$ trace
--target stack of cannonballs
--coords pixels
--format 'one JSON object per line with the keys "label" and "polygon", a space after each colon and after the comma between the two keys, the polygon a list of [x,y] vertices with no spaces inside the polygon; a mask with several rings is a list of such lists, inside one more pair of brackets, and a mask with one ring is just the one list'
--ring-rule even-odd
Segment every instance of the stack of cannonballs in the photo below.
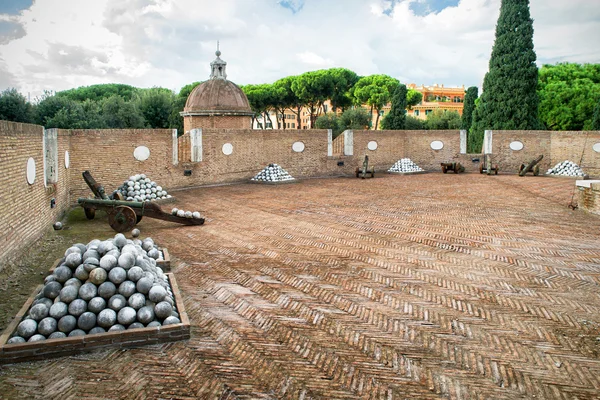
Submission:
{"label": "stack of cannonballs", "polygon": [[262,170],[255,176],[251,179],[252,181],[267,182],[281,182],[295,180],[287,171],[285,171],[282,167],[275,163],[271,163]]}
{"label": "stack of cannonballs", "polygon": [[7,343],[21,343],[107,332],[180,323],[172,291],[166,276],[156,264],[160,252],[151,238],[129,240],[122,234],[118,234],[112,239],[103,241],[93,240],[86,245],[79,243],[67,249],[62,262],[45,280],[45,285]]}
{"label": "stack of cannonballs", "polygon": [[417,165],[409,158],[404,158],[397,161],[387,172],[403,173],[416,172],[420,172],[425,171]]}
{"label": "stack of cannonballs", "polygon": [[140,202],[145,201],[154,201],[173,197],[160,186],[149,178],[144,174],[139,174],[128,177],[130,178],[124,182],[122,186],[117,189],[116,192],[120,192],[127,201],[136,201]]}
{"label": "stack of cannonballs", "polygon": [[547,175],[574,176],[573,177],[577,176],[581,176],[585,175],[582,169],[575,163],[571,161],[567,160],[557,164],[546,172]]}
{"label": "stack of cannonballs", "polygon": [[184,217],[190,219],[201,219],[201,213],[197,211],[193,212],[189,211],[181,210],[177,208],[173,208],[171,211],[172,215],[184,218]]}

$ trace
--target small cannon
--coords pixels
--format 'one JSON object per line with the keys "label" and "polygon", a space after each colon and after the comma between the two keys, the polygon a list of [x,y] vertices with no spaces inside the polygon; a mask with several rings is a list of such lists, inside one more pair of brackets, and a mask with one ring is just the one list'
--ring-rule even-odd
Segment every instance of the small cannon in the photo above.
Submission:
{"label": "small cannon", "polygon": [[368,155],[365,155],[365,158],[363,162],[362,168],[358,167],[356,169],[355,173],[357,179],[359,176],[363,179],[365,179],[369,174],[372,179],[374,176],[374,172],[375,174],[374,166],[369,169],[368,160]]}
{"label": "small cannon", "polygon": [[491,155],[484,155],[484,161],[481,163],[480,168],[480,174],[486,173],[487,175],[491,175],[493,171],[498,176],[499,168],[497,164],[493,165],[492,166]]}
{"label": "small cannon", "polygon": [[465,170],[464,165],[463,167],[460,163],[456,163],[454,162],[452,163],[441,163],[442,172],[445,174],[449,171],[453,171],[455,174],[464,172]]}
{"label": "small cannon", "polygon": [[125,232],[131,230],[135,225],[141,221],[143,216],[178,223],[185,225],[201,225],[205,223],[205,218],[191,218],[181,217],[163,212],[158,204],[151,202],[143,202],[123,201],[122,196],[118,192],[114,194],[114,199],[109,198],[106,194],[103,186],[97,183],[89,171],[85,170],[82,174],[84,180],[91,190],[95,197],[94,199],[88,198],[79,198],[78,203],[83,207],[86,218],[90,220],[94,219],[96,210],[100,209],[107,212],[109,224],[116,232]]}
{"label": "small cannon", "polygon": [[534,176],[538,176],[540,171],[540,166],[537,164],[543,159],[543,155],[540,155],[535,159],[526,164],[522,163],[519,169],[519,176],[525,176],[528,172],[532,172]]}
{"label": "small cannon", "polygon": [[118,232],[125,232],[131,230],[135,225],[141,221],[143,216],[166,221],[174,222],[185,225],[201,225],[205,223],[205,218],[187,218],[178,216],[163,212],[158,204],[151,202],[138,202],[104,199],[79,198],[78,202],[84,209],[87,219],[93,219],[97,209],[106,211],[110,227]]}

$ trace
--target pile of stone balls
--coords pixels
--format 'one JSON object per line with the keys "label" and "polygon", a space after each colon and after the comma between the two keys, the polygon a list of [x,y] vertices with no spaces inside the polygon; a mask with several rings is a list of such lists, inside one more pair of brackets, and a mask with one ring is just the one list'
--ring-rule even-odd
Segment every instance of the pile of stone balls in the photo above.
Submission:
{"label": "pile of stone balls", "polygon": [[124,182],[122,186],[117,189],[116,192],[120,192],[123,197],[128,201],[136,201],[140,202],[145,201],[154,201],[173,197],[160,186],[149,178],[144,174],[138,174],[129,177],[129,179]]}
{"label": "pile of stone balls", "polygon": [[184,218],[192,219],[201,219],[201,213],[197,211],[193,212],[189,211],[181,210],[177,208],[173,208],[171,211],[172,215]]}
{"label": "pile of stone balls", "polygon": [[112,240],[93,240],[86,245],[78,243],[67,249],[61,263],[45,280],[45,285],[7,343],[17,343],[30,342],[138,328],[159,326],[180,323],[172,291],[166,276],[156,262],[160,256],[160,252],[151,238],[129,240],[122,234],[117,234]]}
{"label": "pile of stone balls", "polygon": [[295,180],[287,171],[285,171],[282,167],[275,163],[271,163],[262,170],[255,176],[251,179],[252,181],[267,182],[281,182]]}
{"label": "pile of stone balls", "polygon": [[403,173],[414,172],[420,172],[425,171],[416,164],[409,158],[404,158],[397,161],[388,171],[389,172]]}
{"label": "pile of stone balls", "polygon": [[581,176],[585,175],[582,169],[575,163],[571,161],[567,160],[557,164],[546,172],[547,175],[575,176]]}

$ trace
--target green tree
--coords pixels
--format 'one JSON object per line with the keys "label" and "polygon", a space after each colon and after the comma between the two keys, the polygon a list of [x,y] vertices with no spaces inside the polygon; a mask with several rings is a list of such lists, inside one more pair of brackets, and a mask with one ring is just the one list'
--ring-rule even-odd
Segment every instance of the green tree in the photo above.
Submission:
{"label": "green tree", "polygon": [[81,103],[74,101],[69,101],[52,116],[46,120],[45,128],[75,129],[86,129],[90,128],[86,118],[85,112]]}
{"label": "green tree", "polygon": [[391,111],[383,119],[381,125],[382,129],[393,130],[399,130],[404,129],[406,116],[407,98],[407,89],[404,84],[400,84],[395,90],[391,99]]}
{"label": "green tree", "polygon": [[433,130],[438,130],[459,129],[461,125],[461,118],[460,114],[456,111],[450,111],[437,109],[430,113],[427,117],[425,124],[426,129]]}
{"label": "green tree", "polygon": [[592,130],[596,130],[600,131],[600,98],[599,98],[596,104],[594,113],[593,118],[590,129]]}
{"label": "green tree", "polygon": [[538,92],[540,99],[540,105],[539,114],[541,122],[550,130],[574,130],[591,129],[593,112],[596,101],[600,96],[600,64],[587,64],[583,65],[572,63],[560,63],[555,65],[544,65],[539,72],[539,81]]}
{"label": "green tree", "polygon": [[25,97],[14,88],[10,88],[3,91],[0,95],[0,120],[29,123],[33,122],[33,118],[32,107]]}
{"label": "green tree", "polygon": [[66,97],[57,96],[48,91],[46,91],[39,100],[35,110],[34,120],[36,124],[51,128],[53,127],[48,125],[48,121],[52,119],[62,108],[72,108],[76,102]]}
{"label": "green tree", "polygon": [[250,105],[255,114],[252,119],[252,123],[254,123],[255,118],[263,119],[262,128],[265,129],[267,120],[269,120],[272,126],[272,121],[269,115],[269,110],[273,108],[274,99],[271,88],[272,84],[260,84],[256,85],[246,85],[241,87],[248,99]]}
{"label": "green tree", "polygon": [[73,101],[82,102],[88,99],[95,101],[100,101],[105,99],[114,95],[118,95],[127,101],[132,100],[137,93],[138,89],[132,86],[123,84],[101,84],[81,87],[59,92],[55,94],[60,97],[65,97]]}
{"label": "green tree", "polygon": [[404,130],[424,130],[426,129],[424,121],[418,118],[408,115],[406,117]]}
{"label": "green tree", "polygon": [[183,121],[183,117],[179,113],[183,111],[185,107],[188,98],[193,89],[197,86],[203,82],[193,82],[193,83],[183,86],[177,95],[173,100],[172,110],[170,117],[170,128],[178,130],[178,136],[184,135]]}
{"label": "green tree", "polygon": [[352,90],[352,94],[357,105],[366,104],[370,106],[372,115],[373,109],[377,111],[376,123],[374,129],[376,130],[378,126],[380,114],[383,107],[390,102],[391,95],[398,86],[400,84],[398,80],[387,75],[369,75],[371,76],[362,77],[355,85]]}
{"label": "green tree", "polygon": [[358,75],[353,71],[343,68],[332,68],[325,71],[331,77],[333,88],[330,99],[332,111],[335,113],[338,108],[342,108],[342,111],[351,106],[353,103],[350,91],[359,79]]}
{"label": "green tree", "polygon": [[341,131],[348,129],[359,130],[363,130],[367,129],[371,121],[371,115],[368,111],[361,107],[355,107],[347,110],[339,117]]}
{"label": "green tree", "polygon": [[144,89],[140,90],[139,99],[139,108],[147,124],[151,128],[169,128],[175,96],[171,90],[163,88],[155,87],[150,89]]}
{"label": "green tree", "polygon": [[332,77],[324,70],[317,70],[304,73],[296,77],[292,83],[291,88],[297,97],[300,103],[307,108],[310,115],[311,127],[314,127],[316,119],[323,107],[324,102],[332,97],[334,86]]}
{"label": "green tree", "polygon": [[337,137],[343,130],[341,126],[340,119],[336,114],[332,113],[328,113],[320,116],[316,119],[315,127],[318,129],[331,129],[333,138]]}
{"label": "green tree", "polygon": [[120,96],[115,94],[107,98],[102,101],[102,114],[107,128],[114,129],[137,128],[145,128],[146,124],[143,115],[134,101],[126,101]]}
{"label": "green tree", "polygon": [[420,103],[421,103],[423,97],[422,93],[414,89],[409,89],[406,97],[407,109],[412,109],[412,107]]}
{"label": "green tree", "polygon": [[537,83],[538,73],[536,63],[536,57],[533,46],[533,25],[529,10],[529,0],[502,0],[499,17],[496,27],[495,41],[489,63],[489,70],[484,77],[483,90],[480,103],[473,121],[473,133],[477,135],[482,134],[487,129],[526,130],[537,129],[541,127],[538,118],[538,106]]}
{"label": "green tree", "polygon": [[471,127],[472,123],[473,112],[475,108],[475,101],[478,97],[478,87],[472,86],[467,89],[464,101],[461,128],[467,130]]}

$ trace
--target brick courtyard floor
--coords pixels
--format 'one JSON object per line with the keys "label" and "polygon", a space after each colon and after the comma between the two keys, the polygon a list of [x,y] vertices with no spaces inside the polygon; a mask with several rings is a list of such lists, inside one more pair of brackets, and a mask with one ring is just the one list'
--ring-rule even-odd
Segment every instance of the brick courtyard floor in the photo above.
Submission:
{"label": "brick courtyard floor", "polygon": [[575,182],[553,178],[434,173],[415,176],[383,176],[367,180],[346,178],[306,180],[298,184],[271,186],[244,184],[175,192],[178,208],[201,210],[209,218],[203,227],[182,227],[166,222],[144,219],[139,228],[175,256],[174,271],[193,327],[190,341],[125,350],[106,350],[48,361],[0,367],[0,397],[80,399],[128,398],[227,399],[341,399],[364,398],[401,399],[463,398],[510,399],[600,399],[600,217],[568,209]]}

